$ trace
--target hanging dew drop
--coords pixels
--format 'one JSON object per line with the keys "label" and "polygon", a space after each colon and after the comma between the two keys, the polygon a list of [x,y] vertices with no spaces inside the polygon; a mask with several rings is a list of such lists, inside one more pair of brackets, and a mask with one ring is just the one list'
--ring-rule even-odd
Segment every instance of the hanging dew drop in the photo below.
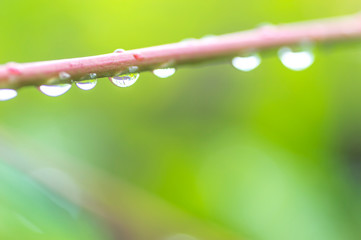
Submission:
{"label": "hanging dew drop", "polygon": [[89,75],[91,79],[95,79],[97,76],[97,74],[95,73],[90,73]]}
{"label": "hanging dew drop", "polygon": [[65,80],[70,78],[72,76],[66,72],[61,72],[59,73],[59,77],[61,80]]}
{"label": "hanging dew drop", "polygon": [[117,49],[113,52],[116,53],[122,53],[126,51],[123,49]]}
{"label": "hanging dew drop", "polygon": [[97,83],[97,79],[92,79],[94,80],[89,80],[78,82],[76,84],[77,87],[83,90],[89,90],[93,89],[96,85]]}
{"label": "hanging dew drop", "polygon": [[112,83],[117,86],[123,88],[128,87],[132,85],[136,82],[139,77],[139,73],[132,73],[130,74],[120,75],[109,78]]}
{"label": "hanging dew drop", "polygon": [[217,40],[217,39],[216,35],[210,34],[204,36],[200,39],[203,41],[208,42],[212,42]]}
{"label": "hanging dew drop", "polygon": [[196,42],[198,40],[194,38],[187,38],[182,40],[181,39],[180,44],[185,45],[190,45]]}
{"label": "hanging dew drop", "polygon": [[5,101],[15,98],[17,95],[17,91],[13,89],[0,89],[0,101]]}
{"label": "hanging dew drop", "polygon": [[157,69],[153,70],[153,74],[160,78],[167,78],[173,75],[176,71],[176,69],[174,68],[163,68],[161,69]]}
{"label": "hanging dew drop", "polygon": [[84,90],[90,90],[94,88],[97,84],[97,78],[96,80],[97,74],[95,73],[90,73],[89,76],[91,79],[92,80],[88,80],[77,82],[76,81],[76,86],[81,89]]}
{"label": "hanging dew drop", "polygon": [[242,57],[234,57],[232,60],[232,64],[236,69],[247,72],[253,70],[259,66],[261,62],[261,59],[259,55],[257,54],[251,54],[253,55]]}
{"label": "hanging dew drop", "polygon": [[68,91],[71,87],[71,84],[61,84],[57,85],[42,85],[38,87],[39,91],[40,91],[46,95],[48,96],[55,97],[62,95]]}
{"label": "hanging dew drop", "polygon": [[306,50],[297,52],[293,52],[289,47],[284,47],[279,50],[278,54],[281,61],[283,65],[290,69],[295,71],[299,71],[304,70],[311,66],[314,62],[314,56],[311,50]]}
{"label": "hanging dew drop", "polygon": [[139,71],[139,67],[137,66],[130,66],[129,68],[128,66],[128,71],[131,73],[135,73]]}

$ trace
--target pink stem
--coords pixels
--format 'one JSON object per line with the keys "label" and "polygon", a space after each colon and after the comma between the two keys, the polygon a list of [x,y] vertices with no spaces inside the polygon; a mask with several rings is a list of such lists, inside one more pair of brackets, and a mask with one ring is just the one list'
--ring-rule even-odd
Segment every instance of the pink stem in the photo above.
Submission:
{"label": "pink stem", "polygon": [[71,79],[75,81],[89,78],[89,73],[96,73],[98,77],[108,77],[120,73],[129,73],[128,68],[132,66],[137,66],[141,72],[157,68],[172,66],[176,66],[215,59],[229,58],[238,55],[243,52],[256,50],[258,51],[288,45],[293,45],[308,41],[317,43],[361,38],[361,14],[351,16],[292,24],[287,24],[276,26],[267,26],[252,30],[209,38],[201,39],[127,51],[119,53],[113,53],[88,57],[18,64],[20,63],[9,63],[4,65],[0,65],[0,88],[16,88],[27,85],[53,84],[65,81],[59,79],[59,72],[65,72],[71,75]]}

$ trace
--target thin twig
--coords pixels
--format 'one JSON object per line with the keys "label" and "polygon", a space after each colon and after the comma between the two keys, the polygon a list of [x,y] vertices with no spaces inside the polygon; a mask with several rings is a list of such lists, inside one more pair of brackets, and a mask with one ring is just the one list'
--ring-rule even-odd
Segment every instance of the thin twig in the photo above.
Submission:
{"label": "thin twig", "polygon": [[181,65],[189,64],[217,59],[223,59],[232,57],[248,51],[257,51],[289,45],[299,44],[305,41],[320,43],[334,41],[338,41],[361,38],[361,14],[337,18],[273,26],[265,26],[252,30],[209,38],[188,41],[152,47],[102,55],[88,57],[18,64],[20,63],[10,63],[0,66],[0,88],[17,88],[28,85],[53,84],[70,81],[70,79],[62,80],[59,77],[59,73],[64,72],[70,74],[72,80],[76,81],[89,79],[89,73],[96,73],[98,78],[113,76],[120,73],[129,73],[129,67],[137,66],[139,72],[165,67],[177,67]]}

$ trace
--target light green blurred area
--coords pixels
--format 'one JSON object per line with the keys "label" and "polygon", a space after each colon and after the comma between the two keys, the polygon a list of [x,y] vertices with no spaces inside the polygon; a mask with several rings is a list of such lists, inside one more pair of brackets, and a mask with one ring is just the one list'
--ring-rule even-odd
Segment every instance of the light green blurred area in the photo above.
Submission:
{"label": "light green blurred area", "polygon": [[5,165],[0,165],[1,178],[0,199],[1,204],[0,209],[1,216],[0,229],[0,234],[2,239],[109,239],[108,234],[102,228],[98,223],[90,221],[85,214],[79,213],[78,209],[62,199],[41,188],[32,180]]}
{"label": "light green blurred area", "polygon": [[[161,199],[200,221],[230,232],[241,239],[278,240],[361,240],[360,168],[361,160],[361,47],[352,45],[341,47],[329,46],[315,51],[316,60],[313,66],[303,72],[294,72],[282,66],[276,55],[264,58],[260,67],[250,73],[242,73],[232,68],[230,64],[194,66],[180,69],[170,79],[158,79],[150,73],[143,73],[135,85],[126,89],[115,88],[107,79],[99,79],[97,88],[88,92],[74,88],[59,98],[46,97],[32,87],[21,89],[16,99],[0,103],[0,128],[22,143],[24,139],[48,151],[54,151],[64,156],[63,161],[71,164],[75,161],[99,169],[121,181]],[[0,0],[0,63],[37,61],[94,55],[111,52],[118,48],[131,49],[173,42],[192,37],[199,38],[208,34],[221,34],[254,28],[262,23],[283,23],[351,14],[361,11],[361,2],[357,0],[338,1],[284,0],[231,1],[199,0],[166,1],[64,0]],[[16,172],[9,182],[2,181],[0,187],[0,239],[44,239],[27,234],[27,230],[11,213],[16,212],[36,222],[45,228],[51,239],[107,239],[110,234],[96,221],[97,217],[83,216],[75,226],[64,217],[64,213],[43,197],[42,187],[31,183],[20,186],[16,183],[26,177]],[[120,199],[152,209],[153,205],[145,199],[132,199],[133,195],[115,194],[108,199],[109,208],[119,206]],[[118,212],[113,217],[127,222],[140,214],[130,211],[125,216]],[[147,235],[147,228],[128,224],[129,231],[144,231],[142,239],[156,239]],[[1,179],[18,170],[1,164]],[[170,227],[156,222],[152,223],[165,231],[158,239],[167,239]],[[179,223],[170,217],[168,221],[174,230]],[[11,158],[11,152],[2,153],[2,159]],[[198,237],[196,230],[182,233]],[[183,234],[172,239],[191,239]],[[158,219],[145,213],[141,218]],[[35,205],[40,201],[46,201],[45,205]],[[153,214],[166,214],[165,210]]]}

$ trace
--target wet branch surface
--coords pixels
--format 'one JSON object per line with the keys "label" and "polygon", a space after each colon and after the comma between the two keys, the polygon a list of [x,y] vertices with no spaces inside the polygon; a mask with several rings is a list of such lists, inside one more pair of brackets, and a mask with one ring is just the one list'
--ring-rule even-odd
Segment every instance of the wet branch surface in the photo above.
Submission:
{"label": "wet branch surface", "polygon": [[[357,14],[350,16],[335,18],[288,24],[265,26],[252,30],[195,40],[184,41],[176,43],[101,55],[88,57],[57,60],[28,63],[8,63],[4,65],[0,65],[0,88],[18,88],[31,85],[36,86],[43,84],[54,84],[91,79],[91,74],[95,73],[98,78],[109,77],[119,74],[125,74],[131,72],[135,65],[138,72],[153,70],[157,68],[174,67],[213,60],[221,60],[228,59],[235,56],[252,51],[260,51],[285,46],[296,45],[305,42],[320,43],[351,40],[352,39],[361,39],[361,14]],[[71,77],[67,79],[60,79],[59,74],[63,72],[68,73]]]}

